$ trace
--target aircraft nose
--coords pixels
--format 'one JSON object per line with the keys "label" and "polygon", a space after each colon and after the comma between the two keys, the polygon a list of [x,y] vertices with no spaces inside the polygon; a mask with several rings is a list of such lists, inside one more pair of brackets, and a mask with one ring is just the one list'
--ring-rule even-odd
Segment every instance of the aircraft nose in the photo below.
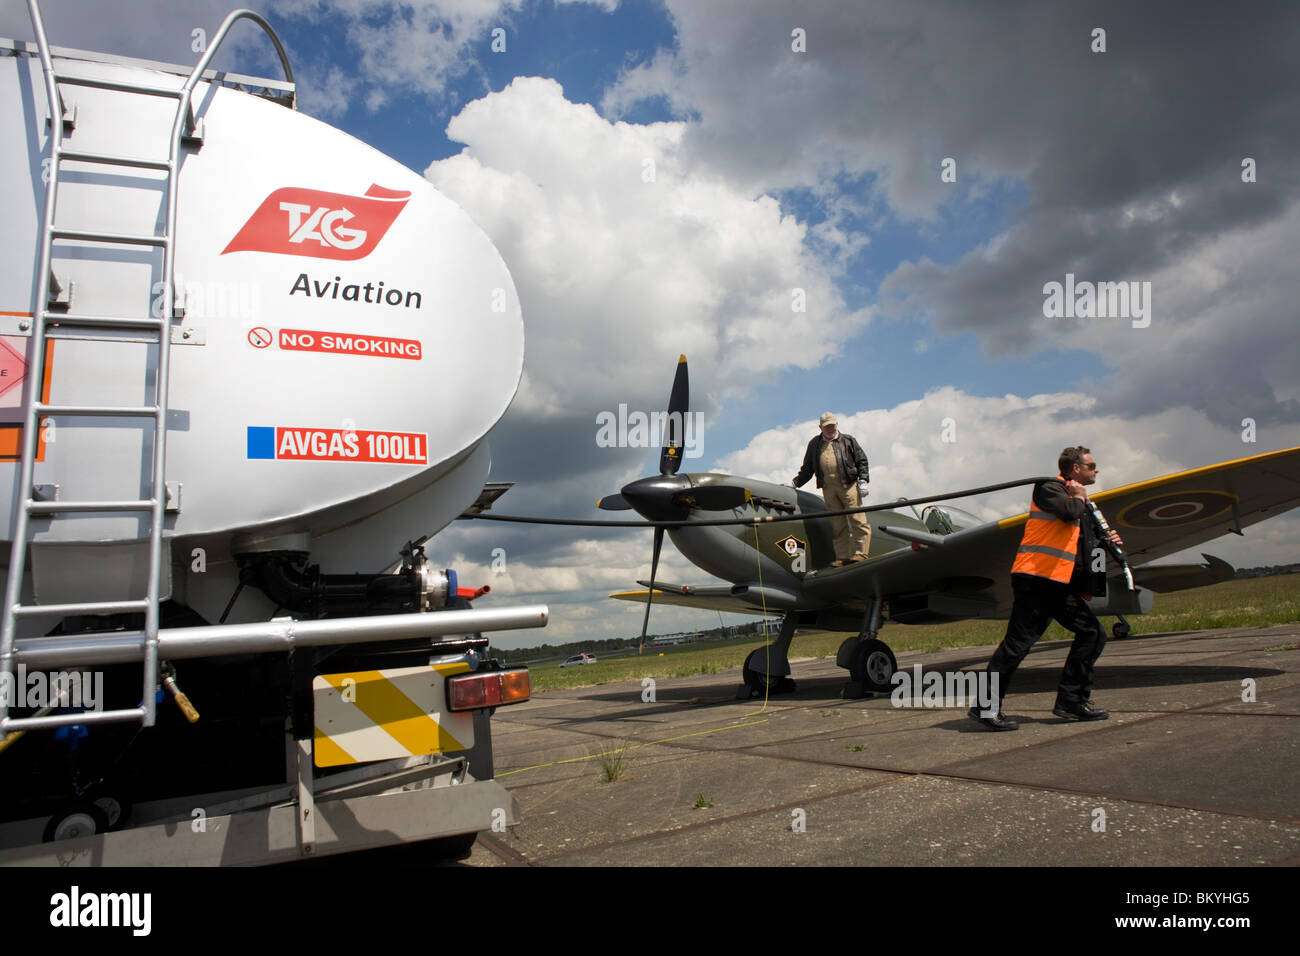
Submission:
{"label": "aircraft nose", "polygon": [[620,492],[626,503],[649,521],[663,521],[686,520],[689,516],[689,507],[675,500],[677,495],[691,487],[690,481],[683,475],[658,475],[638,479],[624,486]]}

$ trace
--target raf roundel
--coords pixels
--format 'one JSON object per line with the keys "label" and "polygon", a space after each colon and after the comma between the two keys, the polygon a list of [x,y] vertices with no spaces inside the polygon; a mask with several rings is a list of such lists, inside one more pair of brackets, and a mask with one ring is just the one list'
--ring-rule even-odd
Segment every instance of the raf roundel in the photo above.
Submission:
{"label": "raf roundel", "polygon": [[1237,500],[1236,496],[1218,490],[1180,490],[1147,498],[1129,505],[1117,517],[1117,524],[1136,529],[1159,529],[1205,521],[1215,518],[1232,509]]}

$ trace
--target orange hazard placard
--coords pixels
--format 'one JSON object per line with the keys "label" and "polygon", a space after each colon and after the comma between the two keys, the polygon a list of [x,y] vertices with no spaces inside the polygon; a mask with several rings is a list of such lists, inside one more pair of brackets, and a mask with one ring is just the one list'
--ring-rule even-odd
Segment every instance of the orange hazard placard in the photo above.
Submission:
{"label": "orange hazard placard", "polygon": [[[22,451],[23,423],[26,411],[23,405],[24,383],[27,377],[28,363],[26,356],[31,343],[30,336],[0,335],[0,461],[21,461]],[[43,404],[49,402],[54,345],[54,341],[47,341],[40,400]],[[42,429],[37,446],[36,461],[43,461],[45,456],[45,435]],[[28,313],[2,313],[24,315]]]}
{"label": "orange hazard placard", "polygon": [[10,343],[10,336],[0,336],[0,400],[10,395],[15,389],[19,389],[18,396],[19,401],[13,402],[7,401],[3,403],[6,407],[19,405],[21,400],[20,388],[25,377],[27,366],[25,356]]}

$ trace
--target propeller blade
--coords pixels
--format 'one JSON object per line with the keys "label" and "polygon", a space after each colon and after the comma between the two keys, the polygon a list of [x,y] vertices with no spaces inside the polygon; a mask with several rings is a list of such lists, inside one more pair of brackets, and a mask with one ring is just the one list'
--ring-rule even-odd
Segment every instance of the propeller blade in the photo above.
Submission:
{"label": "propeller blade", "polygon": [[686,505],[708,511],[725,511],[743,506],[751,497],[749,490],[740,486],[728,485],[707,485],[692,488],[688,491],[680,493],[674,500]]}
{"label": "propeller blade", "polygon": [[642,653],[647,632],[649,615],[653,596],[654,582],[665,529],[657,526],[654,530],[654,539],[652,559],[652,566],[647,597],[646,608],[638,651],[638,654]]}
{"label": "propeller blade", "polygon": [[598,500],[597,505],[598,509],[611,511],[630,510],[631,507],[620,493],[605,496]]}
{"label": "propeller blade", "polygon": [[680,467],[684,440],[685,417],[689,408],[689,388],[687,360],[684,354],[680,356],[668,404],[668,412],[664,438],[665,444],[661,451],[660,475],[675,475]]}

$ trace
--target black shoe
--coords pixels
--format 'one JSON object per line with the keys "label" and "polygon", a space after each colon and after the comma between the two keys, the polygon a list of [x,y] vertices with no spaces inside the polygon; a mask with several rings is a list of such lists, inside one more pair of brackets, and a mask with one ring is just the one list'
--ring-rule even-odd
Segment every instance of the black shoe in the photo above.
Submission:
{"label": "black shoe", "polygon": [[1017,731],[1020,725],[1014,720],[1007,718],[999,711],[996,716],[990,717],[983,716],[980,708],[976,706],[971,708],[968,713],[969,717],[992,731]]}
{"label": "black shoe", "polygon": [[1109,712],[1094,708],[1088,700],[1072,703],[1058,699],[1052,713],[1059,717],[1084,721],[1104,720],[1109,718]]}

